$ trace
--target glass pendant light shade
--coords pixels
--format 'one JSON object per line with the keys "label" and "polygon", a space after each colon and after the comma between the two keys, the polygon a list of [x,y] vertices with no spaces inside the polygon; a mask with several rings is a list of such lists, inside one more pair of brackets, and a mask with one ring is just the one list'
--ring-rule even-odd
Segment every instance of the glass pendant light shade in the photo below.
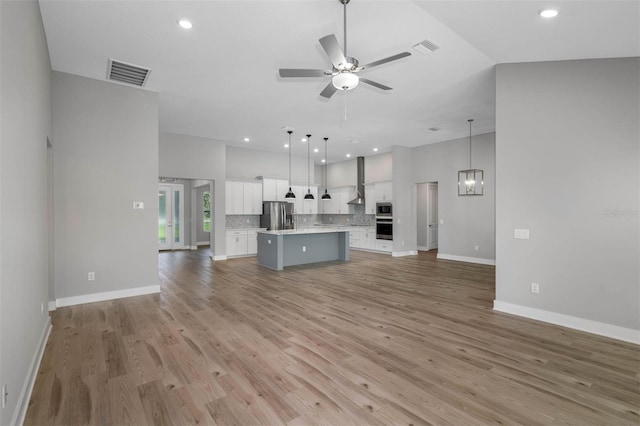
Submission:
{"label": "glass pendant light shade", "polygon": [[458,195],[461,196],[483,195],[483,170],[472,168],[471,145],[471,126],[474,119],[469,119],[469,169],[458,171]]}
{"label": "glass pendant light shade", "polygon": [[325,189],[324,193],[321,197],[322,200],[331,200],[331,196],[328,192],[327,185],[327,165],[328,161],[327,150],[327,144],[328,138],[326,137],[324,138],[325,144],[325,162],[324,169]]}
{"label": "glass pendant light shade", "polygon": [[285,195],[285,199],[295,199],[296,197],[293,191],[292,192],[291,181],[291,138],[292,130],[287,130],[287,132],[289,136],[289,142],[288,146],[289,152],[289,189],[287,193]]}
{"label": "glass pendant light shade", "polygon": [[359,82],[359,77],[355,74],[348,72],[342,72],[332,77],[332,83],[335,88],[339,90],[351,90],[358,86]]}

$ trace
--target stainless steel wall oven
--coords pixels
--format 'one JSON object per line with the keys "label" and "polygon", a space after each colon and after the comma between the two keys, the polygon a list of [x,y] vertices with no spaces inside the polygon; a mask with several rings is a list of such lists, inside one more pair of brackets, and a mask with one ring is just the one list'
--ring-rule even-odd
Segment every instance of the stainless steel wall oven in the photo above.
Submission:
{"label": "stainless steel wall oven", "polygon": [[384,218],[376,217],[376,239],[389,240],[393,240],[393,218]]}

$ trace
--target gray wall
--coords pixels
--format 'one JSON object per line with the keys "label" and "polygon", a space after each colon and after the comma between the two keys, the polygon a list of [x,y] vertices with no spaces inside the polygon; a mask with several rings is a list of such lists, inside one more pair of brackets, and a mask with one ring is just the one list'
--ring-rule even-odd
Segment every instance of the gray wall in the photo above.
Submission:
{"label": "gray wall", "polygon": [[212,195],[213,220],[211,238],[214,242],[211,244],[212,256],[222,256],[226,254],[225,243],[225,185],[226,171],[225,152],[226,148],[223,142],[199,137],[166,133],[160,133],[159,138],[159,170],[160,176],[169,176],[190,179],[203,179],[213,181],[214,189]]}
{"label": "gray wall", "polygon": [[[158,169],[158,102],[156,93],[144,90],[54,71],[53,80],[54,164],[55,218],[55,299],[82,295],[158,285],[157,261]],[[132,210],[133,201],[144,201],[144,210]],[[90,270],[96,273],[95,281],[88,282],[87,274]]]}
{"label": "gray wall", "polygon": [[[227,179],[254,179],[259,176],[283,179],[289,179],[289,163],[288,150],[284,148],[282,153],[277,153],[227,146],[226,153]],[[307,144],[300,142],[298,137],[298,142],[292,141],[293,147],[291,163],[291,172],[292,184],[306,185],[308,179],[307,158]],[[320,179],[316,176],[319,171],[319,167],[313,165],[314,159],[322,158],[323,154],[311,152],[310,163],[311,167],[310,180],[311,184],[320,183]]]}
{"label": "gray wall", "polygon": [[[412,170],[412,183],[438,182],[438,217],[445,222],[439,225],[438,234],[438,253],[441,254],[494,261],[495,255],[495,133],[472,135],[472,167],[484,170],[484,196],[457,196],[457,171],[469,168],[469,137],[413,148],[410,159],[410,166]],[[394,181],[394,202],[396,185]],[[401,164],[405,169],[409,165]],[[394,171],[396,166],[394,158]]]}
{"label": "gray wall", "polygon": [[[49,323],[47,312],[48,291],[47,190],[47,159],[46,138],[51,136],[51,88],[50,63],[38,5],[36,1],[2,2],[0,6],[0,89],[2,96],[0,116],[0,243],[0,383],[7,384],[9,394],[6,408],[0,411],[0,424],[7,425],[15,421],[19,411],[18,399],[28,380],[30,364],[38,350],[38,345]],[[42,303],[46,309],[41,313]]]}
{"label": "gray wall", "polygon": [[[353,159],[337,162],[327,165],[327,186],[330,188],[334,187],[355,186],[357,182],[357,162],[354,157]],[[365,157],[365,183],[371,183],[388,181],[392,181],[392,153],[385,153]],[[324,167],[321,171],[322,179],[324,179]]]}
{"label": "gray wall", "polygon": [[[498,174],[496,209],[496,239],[497,245],[496,300],[635,330],[640,330],[639,217],[639,139],[640,67],[638,58],[628,58],[497,65],[497,86],[496,169]],[[530,240],[514,240],[513,228],[530,229]],[[540,283],[540,295],[530,293],[530,282]]]}
{"label": "gray wall", "polygon": [[411,169],[412,149],[396,145],[392,147],[392,156],[393,164],[392,168],[393,212],[393,253],[403,253],[417,251],[417,246],[416,193],[415,185],[413,185]]}

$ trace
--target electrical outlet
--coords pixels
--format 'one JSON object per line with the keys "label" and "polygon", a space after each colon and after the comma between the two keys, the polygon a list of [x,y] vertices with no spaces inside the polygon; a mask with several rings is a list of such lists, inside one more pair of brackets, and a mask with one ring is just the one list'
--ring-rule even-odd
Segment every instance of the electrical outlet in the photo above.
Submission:
{"label": "electrical outlet", "polygon": [[95,279],[95,272],[88,272],[88,281],[94,281]]}
{"label": "electrical outlet", "polygon": [[6,407],[8,399],[8,385],[6,384],[2,386],[2,408],[4,409]]}
{"label": "electrical outlet", "polygon": [[475,245],[474,249],[475,251],[479,251],[479,246],[477,245]]}
{"label": "electrical outlet", "polygon": [[539,287],[539,283],[532,282],[531,285],[531,293],[538,294],[539,294],[540,289]]}
{"label": "electrical outlet", "polygon": [[306,252],[306,246],[303,246],[302,249],[303,252]]}

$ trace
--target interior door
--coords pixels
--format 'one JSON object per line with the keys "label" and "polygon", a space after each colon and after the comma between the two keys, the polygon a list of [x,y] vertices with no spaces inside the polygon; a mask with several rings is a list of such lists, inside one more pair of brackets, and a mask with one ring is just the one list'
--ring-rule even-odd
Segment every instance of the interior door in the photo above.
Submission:
{"label": "interior door", "polygon": [[158,220],[158,238],[159,250],[163,250],[184,249],[184,186],[181,184],[160,184],[158,194],[159,211]]}
{"label": "interior door", "polygon": [[427,188],[427,219],[428,223],[427,242],[427,246],[428,250],[437,249],[438,245],[438,183],[428,183]]}

